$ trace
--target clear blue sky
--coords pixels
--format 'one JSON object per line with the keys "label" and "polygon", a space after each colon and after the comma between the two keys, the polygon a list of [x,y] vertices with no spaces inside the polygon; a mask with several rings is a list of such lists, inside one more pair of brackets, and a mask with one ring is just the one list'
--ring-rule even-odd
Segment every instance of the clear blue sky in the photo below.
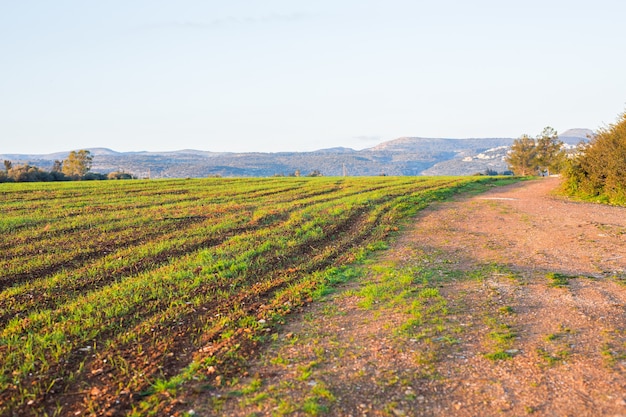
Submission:
{"label": "clear blue sky", "polygon": [[626,2],[622,0],[529,0],[523,1],[447,0],[359,0],[203,0],[0,0],[0,153],[42,153],[91,147],[107,147],[120,151],[195,149],[214,151],[290,151],[342,146],[360,149],[402,136],[445,137],[517,137],[524,133],[535,136],[548,124],[560,132],[575,127],[597,128],[612,122],[626,109]]}

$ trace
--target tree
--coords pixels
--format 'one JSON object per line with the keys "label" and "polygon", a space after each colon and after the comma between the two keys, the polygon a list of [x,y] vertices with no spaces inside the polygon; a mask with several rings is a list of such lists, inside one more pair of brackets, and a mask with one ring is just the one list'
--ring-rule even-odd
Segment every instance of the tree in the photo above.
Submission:
{"label": "tree", "polygon": [[550,127],[546,127],[536,140],[536,162],[540,173],[545,173],[549,175],[551,172],[556,173],[561,170],[565,158],[565,154],[563,150],[563,142],[559,140],[557,131]]}
{"label": "tree", "polygon": [[52,167],[51,172],[57,172],[59,173],[63,171],[63,162],[59,160],[54,160],[53,166]]}
{"label": "tree", "polygon": [[534,139],[524,134],[520,138],[515,140],[512,145],[511,150],[505,159],[510,169],[517,175],[524,176],[536,174],[538,168],[537,159],[537,152],[538,150]]}
{"label": "tree", "polygon": [[68,176],[76,179],[84,177],[91,168],[93,158],[91,154],[88,150],[79,150],[78,152],[74,151],[70,152],[68,158],[63,161],[62,168],[62,172]]}
{"label": "tree", "polygon": [[523,135],[518,139],[515,140],[508,155],[505,159],[511,170],[517,175],[524,176],[529,175],[557,173],[562,170],[566,156],[563,148],[563,144],[558,137],[557,131],[550,127],[546,127],[536,139],[533,139],[527,135]]}
{"label": "tree", "polygon": [[4,160],[4,164],[5,170],[8,174],[9,169],[10,171],[12,167],[12,162],[9,160]]}

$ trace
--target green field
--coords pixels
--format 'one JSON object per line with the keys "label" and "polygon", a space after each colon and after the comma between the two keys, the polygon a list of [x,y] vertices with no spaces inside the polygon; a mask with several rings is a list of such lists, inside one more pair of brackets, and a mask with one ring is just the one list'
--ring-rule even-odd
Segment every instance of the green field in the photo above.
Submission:
{"label": "green field", "polygon": [[312,178],[220,179],[0,184],[0,415],[71,415],[75,413],[161,414],[167,411],[186,382],[222,374],[225,380],[245,371],[245,363],[286,315],[336,283],[347,279],[343,266],[363,259],[368,252],[379,249],[404,220],[433,201],[444,199],[459,191],[477,191],[506,180],[486,177],[375,177],[367,178]]}

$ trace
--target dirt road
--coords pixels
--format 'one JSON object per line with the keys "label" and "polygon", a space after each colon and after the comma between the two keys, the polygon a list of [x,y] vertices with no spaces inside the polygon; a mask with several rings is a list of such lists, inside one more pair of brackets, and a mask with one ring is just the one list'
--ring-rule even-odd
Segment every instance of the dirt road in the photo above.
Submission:
{"label": "dirt road", "polygon": [[450,416],[601,416],[626,415],[626,209],[573,202],[551,195],[559,179],[549,178],[494,189],[487,193],[434,205],[420,213],[391,247],[362,268],[364,274],[321,303],[313,304],[281,329],[250,370],[250,375],[232,386],[197,395],[187,404],[199,415],[235,415]]}

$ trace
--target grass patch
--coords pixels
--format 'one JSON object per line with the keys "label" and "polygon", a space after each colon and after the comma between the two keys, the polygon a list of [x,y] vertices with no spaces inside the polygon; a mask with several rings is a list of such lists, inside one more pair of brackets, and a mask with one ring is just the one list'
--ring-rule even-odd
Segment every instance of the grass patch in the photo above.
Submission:
{"label": "grass patch", "polygon": [[299,372],[296,378],[297,380],[301,381],[305,381],[309,379],[313,372],[313,368],[317,366],[320,363],[316,361],[313,361],[309,363],[309,364],[298,367]]}
{"label": "grass patch", "polygon": [[484,356],[488,359],[494,361],[507,360],[512,358],[513,354],[509,352],[502,350],[497,350],[499,351],[488,353],[487,352]]}
{"label": "grass patch", "polygon": [[550,366],[560,363],[567,359],[571,355],[570,351],[565,349],[561,350],[557,350],[556,352],[551,353],[547,350],[543,348],[537,348],[537,355],[541,358],[545,365]]}
{"label": "grass patch", "polygon": [[514,314],[514,311],[512,307],[510,306],[504,306],[502,307],[501,307],[497,310],[502,314],[507,315]]}
{"label": "grass patch", "polygon": [[626,360],[626,331],[614,329],[616,330],[610,330],[604,331],[604,338],[605,340],[600,350],[601,353],[604,358],[606,365],[611,368],[615,366],[618,362],[622,362]]}
{"label": "grass patch", "polygon": [[500,326],[501,330],[489,332],[488,336],[489,338],[499,344],[509,344],[512,340],[516,338],[516,334],[511,330],[510,326],[504,324]]}
{"label": "grass patch", "polygon": [[490,278],[499,279],[504,278],[513,281],[517,281],[519,277],[516,273],[506,266],[495,263],[492,263],[483,265],[469,273],[469,277],[471,280],[484,281]]}
{"label": "grass patch", "polygon": [[493,350],[493,352],[489,352],[484,355],[487,359],[495,361],[511,359],[516,351],[515,349],[512,349],[513,342],[517,335],[508,324],[498,323],[498,329],[488,333],[487,337],[489,340]]}
{"label": "grass patch", "polygon": [[327,414],[330,410],[330,405],[336,401],[335,397],[326,387],[323,383],[319,382],[312,387],[310,394],[306,397],[302,406],[302,410],[308,415],[316,416],[322,414]]}
{"label": "grass patch", "polygon": [[546,274],[546,277],[549,281],[549,286],[559,288],[565,287],[569,284],[569,280],[577,277],[571,276],[559,273],[551,272]]}
{"label": "grass patch", "polygon": [[488,287],[488,296],[483,302],[486,309],[484,320],[491,330],[487,334],[484,342],[488,350],[483,356],[492,361],[511,359],[518,351],[512,347],[517,336],[518,336],[512,325],[505,321],[515,312],[511,306],[505,306],[497,307],[492,297],[501,297],[500,293],[494,287]]}
{"label": "grass patch", "polygon": [[537,353],[544,365],[551,366],[565,361],[571,354],[568,338],[574,331],[563,324],[560,324],[558,331],[545,335],[544,340],[548,343],[545,349],[541,347],[537,348]]}

